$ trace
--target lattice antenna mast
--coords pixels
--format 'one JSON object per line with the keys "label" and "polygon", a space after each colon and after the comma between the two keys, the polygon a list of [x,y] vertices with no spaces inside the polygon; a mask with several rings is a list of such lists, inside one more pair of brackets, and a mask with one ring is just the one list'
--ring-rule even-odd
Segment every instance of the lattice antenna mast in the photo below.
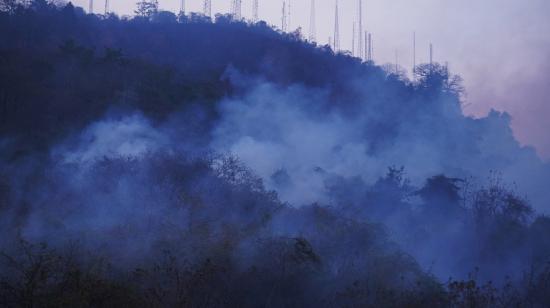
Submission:
{"label": "lattice antenna mast", "polygon": [[231,9],[231,14],[234,19],[240,20],[242,15],[241,12],[241,8],[242,8],[241,4],[241,0],[232,0]]}
{"label": "lattice antenna mast", "polygon": [[372,38],[372,34],[370,33],[368,33],[368,39],[367,37],[368,42],[367,55],[367,60],[369,61],[373,61],[373,53]]}
{"label": "lattice antenna mast", "polygon": [[364,57],[364,52],[363,47],[364,49],[363,38],[363,17],[362,0],[358,0],[357,5],[358,5],[357,10],[357,18],[358,22],[357,29],[357,40],[358,38],[357,45],[357,57],[362,58]]}
{"label": "lattice antenna mast", "polygon": [[181,14],[185,14],[186,9],[185,4],[185,0],[181,0],[180,3],[180,12]]}
{"label": "lattice antenna mast", "polygon": [[311,0],[311,4],[310,21],[310,26],[309,41],[312,42],[316,41],[316,23],[315,18],[316,20],[315,5],[315,0]]}
{"label": "lattice antenna mast", "polygon": [[334,41],[333,48],[335,52],[339,52],[340,50],[340,38],[339,19],[339,13],[338,0],[336,0],[335,11],[335,20],[334,37]]}
{"label": "lattice antenna mast", "polygon": [[353,23],[352,32],[352,47],[351,51],[353,56],[355,56],[355,31],[356,33],[355,28],[355,22]]}
{"label": "lattice antenna mast", "polygon": [[413,32],[413,65],[412,70],[413,80],[416,80],[416,34],[417,33]]}
{"label": "lattice antenna mast", "polygon": [[374,40],[372,38],[372,34],[373,33],[369,34],[370,47],[371,55],[371,60],[374,61]]}
{"label": "lattice antenna mast", "polygon": [[429,48],[429,58],[430,68],[432,68],[433,62],[433,47],[432,43],[430,43]]}
{"label": "lattice antenna mast", "polygon": [[240,0],[235,0],[236,4],[236,10],[235,8],[236,13],[236,17],[239,19],[243,18],[242,17],[242,1]]}
{"label": "lattice antenna mast", "polygon": [[204,0],[203,7],[203,14],[208,17],[211,17],[211,0]]}
{"label": "lattice antenna mast", "polygon": [[363,35],[364,43],[364,60],[367,61],[368,61],[368,48],[369,50],[368,41],[368,32],[366,31],[364,31],[364,37]]}
{"label": "lattice antenna mast", "polygon": [[287,28],[290,32],[291,26],[291,0],[288,0],[287,18]]}
{"label": "lattice antenna mast", "polygon": [[374,48],[374,40],[372,39],[370,43],[371,47],[372,59],[373,62],[374,60],[374,55],[375,57]]}
{"label": "lattice antenna mast", "polygon": [[287,31],[287,16],[286,7],[286,3],[287,2],[283,1],[282,11],[281,26],[282,31],[285,32]]}
{"label": "lattice antenna mast", "polygon": [[259,0],[253,0],[252,14],[253,16],[253,22],[255,22],[255,23],[259,21]]}
{"label": "lattice antenna mast", "polygon": [[398,75],[399,75],[398,53],[398,51],[396,48],[395,53],[395,74]]}
{"label": "lattice antenna mast", "polygon": [[105,0],[104,13],[106,16],[109,12],[109,0]]}
{"label": "lattice antenna mast", "polygon": [[93,14],[94,3],[93,0],[89,0],[89,11],[88,9],[89,14]]}

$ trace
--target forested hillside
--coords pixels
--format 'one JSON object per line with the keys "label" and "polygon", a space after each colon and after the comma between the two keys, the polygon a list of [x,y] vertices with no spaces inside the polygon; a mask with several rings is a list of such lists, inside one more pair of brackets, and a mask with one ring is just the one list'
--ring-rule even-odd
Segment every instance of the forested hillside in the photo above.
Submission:
{"label": "forested hillside", "polygon": [[550,166],[542,162],[531,148],[521,147],[512,134],[509,115],[495,111],[478,120],[462,114],[463,89],[460,78],[438,63],[417,65],[413,81],[403,72],[305,41],[299,33],[282,33],[262,22],[253,24],[220,15],[213,20],[200,15],[178,15],[160,11],[144,11],[132,18],[86,14],[74,5],[34,0],[25,6],[14,0],[0,0],[0,279],[0,306],[51,307],[156,306],[160,307],[372,307],[546,307],[550,302],[550,205]]}

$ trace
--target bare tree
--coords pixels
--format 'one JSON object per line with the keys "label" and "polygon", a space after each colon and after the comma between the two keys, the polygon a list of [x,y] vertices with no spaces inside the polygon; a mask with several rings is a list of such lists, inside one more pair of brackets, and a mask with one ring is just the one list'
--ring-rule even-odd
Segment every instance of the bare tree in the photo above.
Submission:
{"label": "bare tree", "polygon": [[146,18],[150,18],[158,12],[158,0],[143,0],[136,3],[136,10],[133,12],[138,16]]}
{"label": "bare tree", "polygon": [[19,5],[19,1],[17,0],[0,0],[0,11],[6,12],[8,13],[12,13],[16,10],[18,5]]}

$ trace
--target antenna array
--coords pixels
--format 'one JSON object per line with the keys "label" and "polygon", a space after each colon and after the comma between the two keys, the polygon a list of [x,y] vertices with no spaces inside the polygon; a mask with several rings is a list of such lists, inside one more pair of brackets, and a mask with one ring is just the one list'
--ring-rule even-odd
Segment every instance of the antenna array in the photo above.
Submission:
{"label": "antenna array", "polygon": [[413,63],[412,72],[413,80],[416,80],[416,34],[417,33],[413,32]]}
{"label": "antenna array", "polygon": [[239,20],[240,20],[242,16],[241,11],[242,5],[241,0],[232,0],[231,9],[231,14],[234,19]]}
{"label": "antenna array", "polygon": [[367,61],[374,61],[373,58],[373,48],[372,33],[368,33],[367,42],[368,43],[367,50]]}
{"label": "antenna array", "polygon": [[[353,22],[352,33],[352,45],[351,52],[353,56],[358,57],[368,62],[374,61],[374,52],[373,33],[364,30],[363,0],[357,0],[357,15]],[[329,43],[335,52],[340,52],[341,46],[339,0],[335,0],[334,21],[334,30],[333,37],[329,36]],[[281,29],[285,32],[289,31],[291,19],[291,0],[283,0],[281,24]],[[315,0],[311,0],[310,7],[309,34],[308,39],[311,43],[316,41],[316,5]],[[233,18],[238,20],[242,19],[242,0],[231,0],[231,14]],[[417,63],[416,48],[416,32],[413,32],[412,61],[412,76],[416,79],[416,67]],[[252,22],[259,22],[259,0],[252,0]],[[211,4],[212,0],[203,0],[203,13],[205,16],[212,17],[212,8]],[[433,44],[429,43],[429,64],[432,68],[434,64],[433,56],[434,54]],[[88,0],[88,10],[90,14],[94,14],[94,0]],[[110,11],[110,0],[105,0],[104,12],[106,16]],[[185,0],[180,0],[180,13],[185,14],[186,8]],[[398,55],[396,50],[395,58],[396,72],[398,69]]]}
{"label": "antenna array", "polygon": [[259,14],[258,13],[259,9],[259,5],[258,0],[253,0],[253,5],[252,10],[253,14],[253,22],[258,22],[259,18]]}
{"label": "antenna array", "polygon": [[203,7],[203,14],[208,17],[211,17],[211,0],[204,0]]}
{"label": "antenna array", "polygon": [[340,51],[340,39],[339,20],[339,13],[338,0],[336,0],[335,11],[335,20],[334,37],[333,50],[336,52]]}
{"label": "antenna array", "polygon": [[313,42],[316,41],[316,23],[315,18],[316,20],[315,7],[315,0],[311,0],[311,7],[310,18],[309,41]]}
{"label": "antenna array", "polygon": [[287,17],[287,29],[290,30],[291,28],[291,0],[288,0],[288,4]]}
{"label": "antenna array", "polygon": [[357,6],[357,17],[358,21],[357,30],[357,40],[358,38],[357,45],[357,56],[361,58],[364,58],[364,54],[363,33],[363,23],[362,4],[362,0],[358,0]]}
{"label": "antenna array", "polygon": [[352,47],[351,51],[353,56],[356,56],[355,51],[355,22],[353,23],[352,34]]}
{"label": "antenna array", "polygon": [[429,45],[429,57],[430,69],[433,64],[433,46],[431,42]]}
{"label": "antenna array", "polygon": [[367,61],[367,57],[368,43],[368,32],[366,31],[364,31],[364,38],[363,36],[364,42],[364,51],[365,59],[363,60]]}
{"label": "antenna array", "polygon": [[287,13],[286,2],[284,1],[283,0],[282,13],[281,28],[283,32],[286,32],[287,30],[287,24],[288,26],[287,17]]}

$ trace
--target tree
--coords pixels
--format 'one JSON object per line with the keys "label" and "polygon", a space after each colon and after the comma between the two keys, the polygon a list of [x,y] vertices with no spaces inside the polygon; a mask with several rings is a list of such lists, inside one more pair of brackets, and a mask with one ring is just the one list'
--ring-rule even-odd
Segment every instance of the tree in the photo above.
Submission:
{"label": "tree", "polygon": [[532,256],[532,262],[535,267],[542,266],[549,266],[550,254],[550,217],[546,216],[538,216],[534,221],[529,227],[530,239],[530,244]]}
{"label": "tree", "polygon": [[475,217],[479,224],[484,224],[492,220],[501,223],[512,224],[525,227],[531,218],[534,211],[526,200],[516,194],[515,192],[504,185],[498,176],[493,176],[490,180],[489,186],[480,190],[475,194],[473,202],[473,212]]}
{"label": "tree", "polygon": [[398,211],[402,211],[406,209],[408,199],[412,190],[412,186],[410,185],[410,181],[406,176],[404,167],[397,167],[393,166],[388,168],[388,170],[385,176],[378,179],[367,194],[367,198],[373,206],[369,209],[370,215],[381,217],[386,217]]}
{"label": "tree", "polygon": [[389,198],[396,204],[406,201],[412,189],[410,185],[410,180],[405,177],[405,170],[403,166],[399,167],[392,166],[388,168],[386,176],[378,180],[373,187],[375,191],[379,193],[384,194]]}
{"label": "tree", "polygon": [[414,68],[414,73],[418,81],[417,82],[420,87],[431,89],[442,90],[442,91],[459,97],[463,95],[465,90],[463,86],[463,81],[460,76],[451,74],[447,66],[440,65],[439,63],[433,63],[431,64],[423,64],[419,65]]}
{"label": "tree", "polygon": [[152,20],[155,22],[160,23],[167,23],[165,24],[171,23],[175,23],[178,21],[178,17],[173,13],[168,11],[160,11],[158,12],[152,16]]}
{"label": "tree", "polygon": [[425,202],[426,209],[432,212],[449,217],[455,216],[460,208],[460,202],[461,198],[459,193],[460,189],[458,184],[464,181],[456,178],[450,178],[443,175],[438,175],[428,179],[423,188],[416,192]]}
{"label": "tree", "polygon": [[158,0],[143,0],[136,3],[136,9],[134,12],[136,15],[145,18],[150,18],[155,15],[158,11]]}
{"label": "tree", "polygon": [[32,0],[30,7],[34,10],[39,12],[43,12],[47,11],[52,7],[56,7],[52,5],[46,0]]}
{"label": "tree", "polygon": [[15,11],[19,5],[18,0],[0,0],[0,11],[6,12],[11,14],[11,13],[15,12]]}

